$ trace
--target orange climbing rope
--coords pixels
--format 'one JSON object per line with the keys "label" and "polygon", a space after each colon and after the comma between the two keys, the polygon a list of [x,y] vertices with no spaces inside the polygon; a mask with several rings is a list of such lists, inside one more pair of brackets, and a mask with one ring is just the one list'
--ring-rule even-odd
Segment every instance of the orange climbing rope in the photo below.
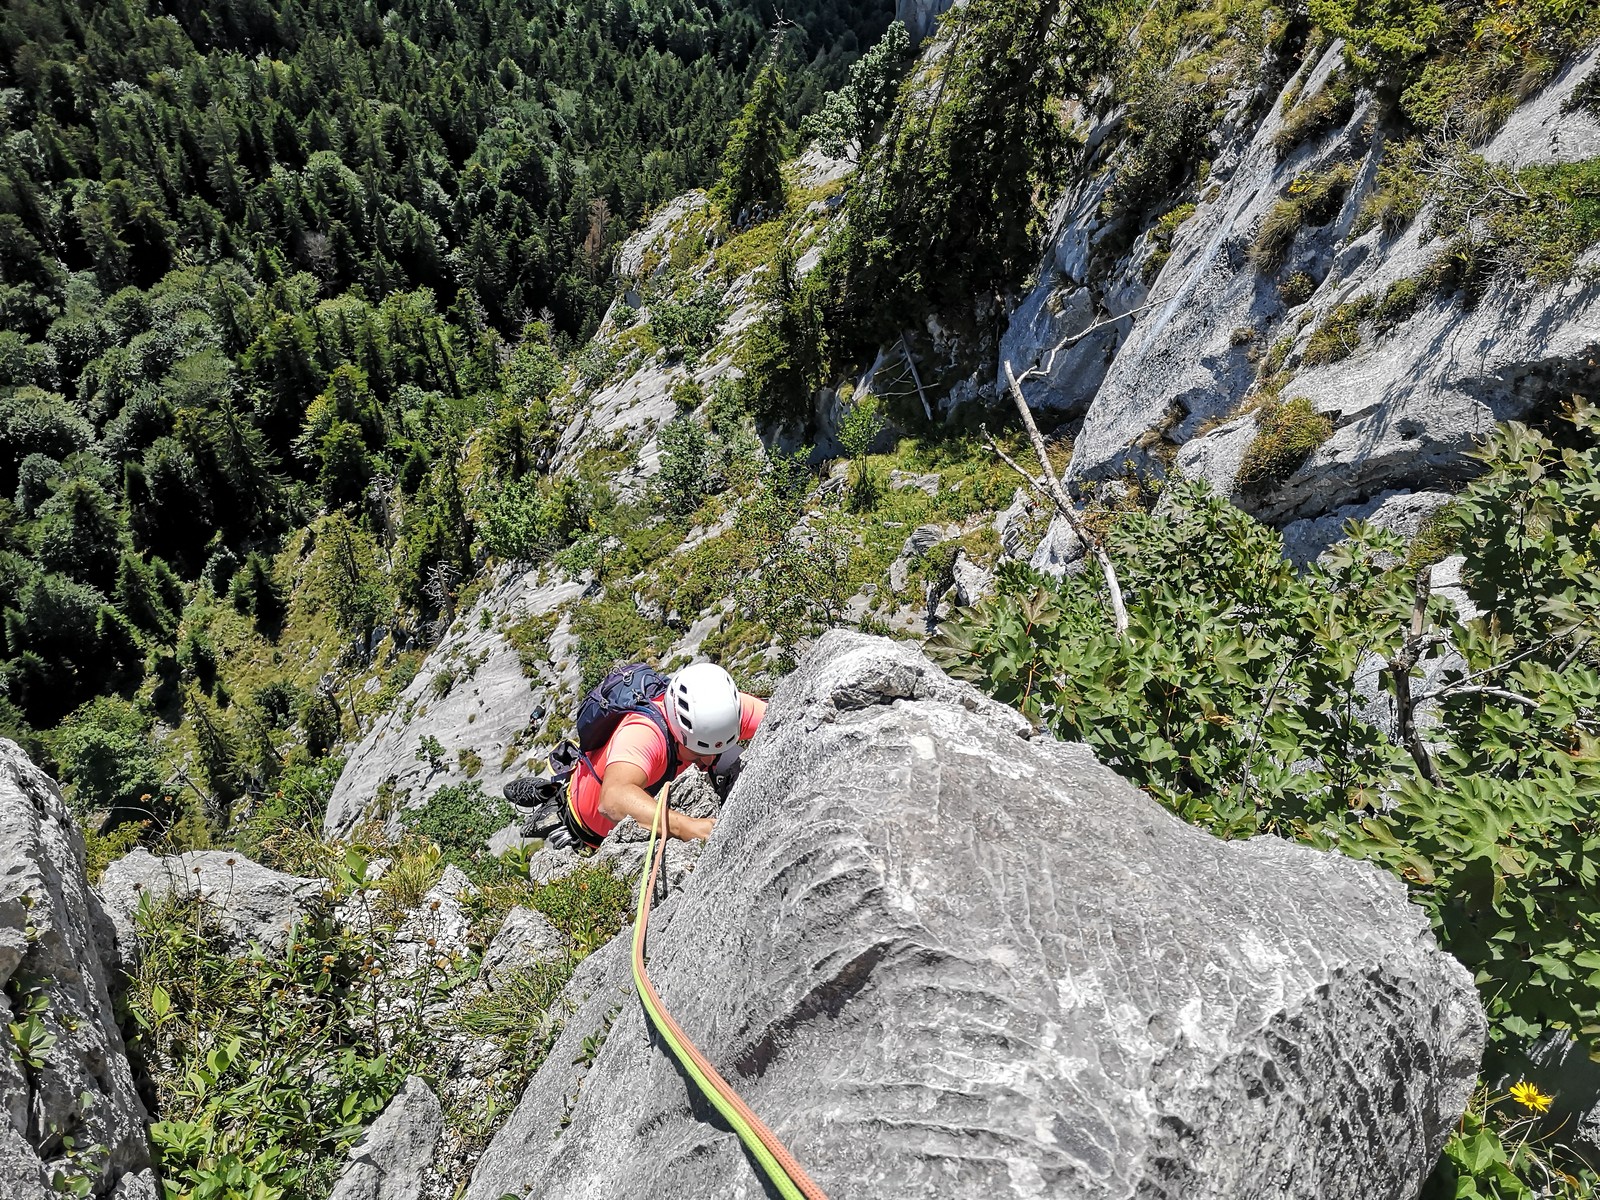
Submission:
{"label": "orange climbing rope", "polygon": [[661,788],[647,852],[650,869],[642,875],[633,942],[633,971],[637,988],[649,1018],[676,1059],[732,1127],[785,1200],[828,1200],[824,1192],[812,1181],[788,1149],[721,1076],[668,1012],[646,971],[644,953],[650,904],[664,859],[668,787]]}

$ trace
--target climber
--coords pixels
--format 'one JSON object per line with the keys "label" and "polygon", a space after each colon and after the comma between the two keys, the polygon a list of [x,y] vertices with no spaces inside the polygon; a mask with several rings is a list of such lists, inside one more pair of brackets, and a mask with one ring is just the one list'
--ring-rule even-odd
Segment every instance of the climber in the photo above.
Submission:
{"label": "climber", "polygon": [[[626,816],[649,828],[656,809],[653,793],[692,764],[708,772],[723,791],[739,767],[740,743],[753,736],[765,715],[766,701],[740,691],[722,667],[704,661],[682,668],[669,679],[642,663],[614,670],[586,697],[577,714],[578,742],[564,742],[551,754],[551,776],[511,781],[502,791],[518,807],[536,807],[523,829],[524,836],[543,837],[550,846],[597,845]],[[708,837],[715,823],[711,817],[695,818],[668,808],[666,834],[684,841]]]}

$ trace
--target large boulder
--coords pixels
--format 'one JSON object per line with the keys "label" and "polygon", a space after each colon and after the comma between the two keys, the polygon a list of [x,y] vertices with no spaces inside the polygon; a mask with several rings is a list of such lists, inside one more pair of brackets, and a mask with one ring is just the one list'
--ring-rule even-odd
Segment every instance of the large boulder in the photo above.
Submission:
{"label": "large boulder", "polygon": [[195,851],[160,857],[139,848],[108,866],[96,890],[113,924],[118,959],[126,968],[134,965],[137,949],[136,917],[141,903],[158,904],[175,897],[185,899],[196,896],[207,902],[233,946],[242,950],[254,943],[269,949],[282,949],[292,925],[323,897],[329,887],[325,880],[278,872],[233,851]]}
{"label": "large boulder", "polygon": [[330,1195],[330,1200],[422,1200],[426,1175],[445,1124],[441,1103],[423,1079],[412,1075],[350,1152],[349,1161]]}
{"label": "large boulder", "polygon": [[[948,678],[906,645],[838,631],[823,638],[779,690],[698,867],[651,927],[650,970],[660,994],[690,1035],[830,1194],[881,1197],[1294,1197],[1360,1200],[1414,1196],[1472,1090],[1486,1031],[1470,976],[1439,947],[1399,881],[1368,865],[1267,837],[1229,844],[1184,824],[1099,764],[1085,747],[1035,738],[1023,718]],[[766,1194],[735,1137],[692,1092],[625,995],[629,960],[621,947],[587,971],[590,994],[475,1172],[467,1200],[683,1195],[751,1198]]]}
{"label": "large boulder", "polygon": [[[144,1115],[111,1003],[105,954],[110,944],[108,921],[87,884],[83,840],[56,786],[13,741],[0,739],[0,1026],[5,1045],[0,1052],[0,1195],[7,1200],[43,1200],[60,1195],[51,1182],[59,1173],[64,1186],[87,1175],[94,1196],[116,1192],[124,1178],[136,1179],[149,1162]],[[120,1195],[138,1196],[130,1184]]]}

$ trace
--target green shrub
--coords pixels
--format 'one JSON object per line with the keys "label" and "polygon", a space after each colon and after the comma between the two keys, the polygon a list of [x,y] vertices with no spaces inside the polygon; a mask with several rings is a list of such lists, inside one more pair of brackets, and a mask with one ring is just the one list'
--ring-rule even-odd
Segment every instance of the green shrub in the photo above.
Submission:
{"label": "green shrub", "polygon": [[1571,277],[1581,255],[1600,240],[1600,157],[1576,162],[1537,165],[1515,170],[1458,149],[1434,190],[1438,199],[1433,231],[1450,241],[1452,253],[1466,252],[1489,278],[1527,279],[1548,288]]}
{"label": "green shrub", "polygon": [[1387,149],[1378,169],[1373,189],[1363,202],[1351,229],[1352,236],[1359,236],[1377,226],[1385,236],[1391,237],[1402,231],[1420,211],[1428,194],[1428,180],[1423,168],[1423,147],[1421,141],[1411,140]]}
{"label": "green shrub", "polygon": [[853,400],[848,406],[840,423],[838,432],[840,443],[853,466],[851,497],[853,505],[858,511],[868,511],[877,503],[878,485],[870,460],[871,448],[886,426],[878,397],[869,392]]}
{"label": "green shrub", "polygon": [[[279,1196],[286,1200],[309,1200],[325,1194],[362,1125],[379,1113],[404,1079],[399,1058],[379,1052],[377,985],[364,963],[371,963],[368,945],[326,918],[312,917],[293,929],[286,952],[233,952],[201,901],[144,906],[136,919],[141,950],[128,993],[130,1051],[150,1081],[155,1103],[150,1135],[169,1200],[204,1200],[226,1196]],[[403,1041],[403,1029],[388,1016],[381,1018],[391,1039]]]}
{"label": "green shrub", "polygon": [[1292,274],[1280,287],[1280,297],[1287,307],[1296,307],[1308,300],[1316,292],[1317,282],[1306,272],[1300,271]]}
{"label": "green shrub", "polygon": [[647,296],[650,332],[670,358],[693,361],[714,342],[726,313],[720,289],[709,284],[692,291],[684,282],[667,275]]}
{"label": "green shrub", "polygon": [[1328,80],[1318,92],[1288,109],[1272,139],[1272,145],[1280,160],[1287,158],[1294,149],[1307,141],[1321,137],[1347,123],[1355,111],[1355,83],[1349,74],[1341,72]]}
{"label": "green shrub", "polygon": [[685,415],[694,412],[705,399],[705,392],[699,383],[692,378],[680,380],[672,387],[671,396],[676,414]]}
{"label": "green shrub", "polygon": [[1302,361],[1307,366],[1325,365],[1348,358],[1359,346],[1361,339],[1361,325],[1379,305],[1375,297],[1368,295],[1337,305],[1313,331],[1307,342]]}
{"label": "green shrub", "polygon": [[711,449],[704,427],[693,416],[678,416],[662,427],[657,436],[660,453],[659,468],[652,485],[652,492],[666,511],[681,516],[694,512],[708,495],[719,489],[720,480],[715,477],[711,465]]}
{"label": "green shrub", "polygon": [[1298,176],[1291,182],[1284,195],[1267,214],[1251,248],[1251,259],[1261,271],[1276,271],[1286,259],[1295,237],[1302,227],[1324,225],[1336,216],[1354,179],[1354,167],[1347,163],[1340,163],[1321,172]]}
{"label": "green shrub", "polygon": [[404,828],[433,842],[442,852],[444,861],[458,866],[473,878],[493,869],[487,848],[488,838],[510,823],[514,815],[511,805],[502,798],[487,796],[480,782],[473,780],[465,783],[447,786],[433,793],[422,807],[406,811],[400,818]]}
{"label": "green shrub", "polygon": [[64,719],[57,728],[45,736],[75,808],[80,812],[110,808],[149,816],[153,811],[153,796],[160,796],[165,773],[149,735],[154,718],[130,702],[114,697],[102,697],[89,702]]}
{"label": "green shrub", "polygon": [[[1437,598],[1425,613],[1425,633],[1445,639],[1431,654],[1462,656],[1437,687],[1438,715],[1424,742],[1401,746],[1363,720],[1357,673],[1365,661],[1395,659],[1409,635],[1417,575],[1402,538],[1362,527],[1303,577],[1284,564],[1278,536],[1192,483],[1168,486],[1165,517],[1121,513],[1105,532],[1129,608],[1129,636],[1118,638],[1093,577],[1045,580],[1017,567],[1001,569],[997,594],[948,624],[936,651],[945,664],[1067,739],[1087,741],[1108,764],[1181,816],[1227,837],[1269,832],[1372,861],[1402,879],[1443,946],[1472,972],[1491,1025],[1483,1077],[1498,1081],[1547,1030],[1564,1028],[1592,1048],[1600,1025],[1600,903],[1593,852],[1600,787],[1600,678],[1592,652],[1600,622],[1600,415],[1579,404],[1577,447],[1513,424],[1492,433],[1482,453],[1485,470],[1439,518],[1464,555],[1468,595],[1485,616],[1462,626]],[[1589,1196],[1600,1178],[1567,1147],[1559,1113],[1492,1095],[1474,1102],[1429,1187],[1431,1196]]]}
{"label": "green shrub", "polygon": [[1413,276],[1400,279],[1391,283],[1372,311],[1373,320],[1380,329],[1388,330],[1402,323],[1413,315],[1432,290],[1431,281],[1425,277]]}
{"label": "green shrub", "polygon": [[1262,492],[1288,479],[1332,433],[1332,426],[1327,417],[1315,411],[1308,399],[1297,397],[1286,402],[1269,404],[1259,415],[1257,433],[1244,453],[1237,479],[1238,486],[1246,492]]}

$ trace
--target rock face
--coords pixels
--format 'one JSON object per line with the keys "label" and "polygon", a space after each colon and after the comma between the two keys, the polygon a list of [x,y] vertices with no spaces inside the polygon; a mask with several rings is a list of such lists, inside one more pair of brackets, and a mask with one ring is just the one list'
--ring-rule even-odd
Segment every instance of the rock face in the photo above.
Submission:
{"label": "rock face", "polygon": [[335,1186],[329,1200],[420,1200],[423,1193],[424,1176],[444,1127],[444,1117],[440,1102],[424,1080],[413,1075],[350,1152],[350,1160]]}
{"label": "rock face", "polygon": [[[1088,130],[1083,178],[1059,200],[1038,283],[1013,312],[998,355],[1021,371],[1048,360],[1049,349],[1068,334],[1107,324],[1057,356],[1052,369],[1024,384],[1030,405],[1083,420],[1076,432],[1069,479],[1080,489],[1132,472],[1200,477],[1260,518],[1280,528],[1408,492],[1434,492],[1479,470],[1470,453],[1494,424],[1547,412],[1571,394],[1599,390],[1600,287],[1591,271],[1600,254],[1591,248],[1568,282],[1554,287],[1496,282],[1474,305],[1435,292],[1421,282],[1443,243],[1428,236],[1432,212],[1426,208],[1402,231],[1355,231],[1357,217],[1394,145],[1373,131],[1374,102],[1360,94],[1346,123],[1281,155],[1276,145],[1291,92],[1304,101],[1334,82],[1343,50],[1336,42],[1296,66],[1291,62],[1230,94],[1212,136],[1208,185],[1168,238],[1125,226],[1126,215],[1106,212],[1101,204],[1122,163],[1116,137],[1123,114],[1112,114]],[[1600,149],[1600,121],[1569,100],[1600,60],[1592,50],[1514,112],[1482,153],[1509,166],[1583,160]],[[1282,364],[1274,386],[1284,402],[1301,397],[1330,422],[1332,435],[1286,478],[1248,494],[1237,486],[1239,466],[1257,428],[1255,415],[1242,412],[1267,360]],[[1324,224],[1297,231],[1280,269],[1263,272],[1249,258],[1258,233],[1294,181],[1336,168],[1351,170],[1352,183],[1340,210]],[[1419,288],[1415,309],[1377,327],[1368,319],[1352,352],[1333,362],[1307,353],[1314,336],[1342,304],[1378,304],[1397,285]],[[1301,562],[1327,548],[1320,530],[1304,532]]]}
{"label": "rock face", "polygon": [[[576,688],[576,669],[570,663],[558,668],[549,644],[566,636],[559,610],[585,593],[584,583],[562,579],[543,581],[537,574],[508,571],[457,621],[392,708],[370,728],[350,756],[332,794],[323,826],[329,837],[344,837],[365,819],[381,818],[395,831],[399,812],[425,803],[428,796],[445,786],[477,779],[492,796],[506,781],[528,773],[528,753],[521,748],[534,710],[565,714],[571,707],[568,694]],[[526,622],[546,622],[542,647],[517,649],[509,632]],[[437,739],[444,752],[437,764],[418,754],[428,736]]]}
{"label": "rock face", "polygon": [[896,0],[895,19],[905,24],[914,44],[924,39],[934,30],[938,16],[951,7],[955,0]]}
{"label": "rock face", "polygon": [[[659,992],[692,1037],[830,1194],[882,1197],[1294,1197],[1360,1200],[1414,1196],[1473,1087],[1486,1027],[1468,974],[1440,950],[1398,881],[1366,865],[1268,838],[1226,844],[1182,823],[1098,764],[1085,747],[1033,739],[1023,718],[944,676],[911,647],[838,631],[823,638],[778,692],[700,864],[651,928],[650,969]],[[646,1032],[640,1006],[626,1002],[628,953],[615,945],[586,964],[590,995],[475,1172],[468,1199],[676,1195],[753,1198],[766,1194],[735,1137],[686,1094],[684,1079]],[[611,1010],[617,1017],[586,1075],[571,1062],[577,1039],[597,1036]]]}
{"label": "rock face", "polygon": [[[58,1195],[50,1183],[59,1172],[66,1181],[89,1176],[93,1195],[139,1196],[138,1175],[149,1163],[144,1110],[135,1091],[124,1043],[115,1021],[108,986],[109,924],[86,881],[83,840],[54,782],[40,771],[14,742],[0,739],[0,1014],[0,1024],[27,1028],[28,1051],[8,1029],[0,1028],[6,1044],[0,1054],[0,1195],[9,1200],[45,1200]],[[82,1149],[96,1148],[75,1163],[67,1155],[66,1137]]]}
{"label": "rock face", "polygon": [[327,885],[324,880],[290,875],[263,866],[232,851],[197,851],[162,858],[138,847],[128,855],[110,864],[96,890],[114,926],[119,962],[132,965],[136,945],[135,917],[144,896],[154,904],[174,895],[186,897],[197,895],[206,900],[236,947],[243,949],[253,942],[268,948],[282,947],[290,927],[322,896]]}

